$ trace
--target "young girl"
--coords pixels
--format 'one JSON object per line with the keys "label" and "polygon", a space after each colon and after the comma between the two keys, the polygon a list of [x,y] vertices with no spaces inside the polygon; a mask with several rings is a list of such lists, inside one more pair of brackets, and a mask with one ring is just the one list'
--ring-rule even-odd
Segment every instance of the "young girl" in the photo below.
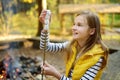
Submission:
{"label": "young girl", "polygon": [[[48,33],[49,35],[48,29],[43,29],[41,33],[40,46],[41,49],[44,49],[45,47],[44,45],[46,44],[46,51],[54,53],[58,52],[62,52],[63,51],[67,53],[66,71],[65,75],[60,74],[54,67],[46,62],[42,67],[44,70],[44,74],[46,75],[50,75],[55,77],[59,80],[100,80],[100,78],[105,67],[106,67],[108,55],[108,51],[104,44],[103,43],[101,38],[100,27],[100,23],[99,19],[97,15],[89,11],[84,11],[77,15],[74,21],[74,23],[72,27],[72,33],[73,39],[72,41],[68,41],[63,43],[53,43],[49,42]],[[44,24],[46,12],[45,10],[41,12],[40,21]]]}

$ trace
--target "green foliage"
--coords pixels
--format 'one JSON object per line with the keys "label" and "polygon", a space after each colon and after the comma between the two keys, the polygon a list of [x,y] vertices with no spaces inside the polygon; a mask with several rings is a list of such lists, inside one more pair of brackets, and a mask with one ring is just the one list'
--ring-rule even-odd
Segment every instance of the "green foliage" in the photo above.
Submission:
{"label": "green foliage", "polygon": [[48,9],[52,10],[56,10],[57,4],[57,0],[47,0]]}
{"label": "green foliage", "polygon": [[[117,15],[116,13],[115,18],[115,24],[119,24],[120,25],[120,15]],[[119,26],[119,27],[120,27],[120,26]]]}
{"label": "green foliage", "polygon": [[18,32],[22,34],[31,35],[35,35],[36,33],[38,22],[38,14],[35,8],[37,8],[35,7],[33,8],[30,9],[32,10],[25,12],[27,13],[19,13],[13,16],[12,19],[12,25],[11,32],[15,32],[13,31]]}
{"label": "green foliage", "polygon": [[32,3],[36,0],[21,0],[22,2],[27,3]]}
{"label": "green foliage", "polygon": [[[20,12],[12,16],[8,16],[12,18],[7,20],[10,20],[7,22],[11,25],[8,26],[12,26],[10,28],[10,33],[19,33],[29,35],[34,35],[32,36],[36,35],[38,24],[38,12],[36,11],[38,7],[36,3],[34,7],[33,5],[27,12]],[[88,4],[93,3],[91,4],[95,3],[93,4],[98,3],[115,3],[120,2],[119,0],[91,0],[93,1],[87,0],[69,0],[71,1],[65,0],[47,0],[48,9],[50,9],[52,13],[52,17],[50,26],[50,30],[51,34],[53,34],[60,35],[61,31],[60,20],[59,16],[60,17],[58,13],[58,8],[59,4],[65,4],[69,3],[80,4]],[[64,20],[64,28],[68,30],[70,30],[73,23],[73,16],[72,16],[68,14],[69,15],[65,15]],[[108,15],[103,18],[105,20],[105,24],[110,25],[112,20],[112,16],[110,15]],[[115,19],[114,24],[120,24],[120,15],[115,15]],[[36,1],[34,0],[20,0],[23,1],[25,3],[33,3]],[[1,23],[0,22],[0,27],[5,25]],[[0,28],[0,32],[2,32],[2,28]]]}
{"label": "green foliage", "polygon": [[120,3],[120,0],[108,0],[112,3]]}

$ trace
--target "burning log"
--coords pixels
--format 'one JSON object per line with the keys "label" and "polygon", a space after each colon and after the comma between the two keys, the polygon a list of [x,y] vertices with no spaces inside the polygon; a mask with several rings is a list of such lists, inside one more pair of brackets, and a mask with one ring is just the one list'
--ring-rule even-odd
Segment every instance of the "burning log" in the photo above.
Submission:
{"label": "burning log", "polygon": [[7,77],[5,69],[3,66],[3,62],[1,60],[0,65],[0,80],[6,80],[6,75]]}
{"label": "burning log", "polygon": [[[7,80],[5,79],[16,80],[21,80],[25,79],[25,80],[29,78],[31,80],[36,80],[36,76],[39,75],[40,75],[41,71],[40,62],[41,58],[37,58],[37,57],[33,59],[33,58],[28,57],[24,56],[17,57],[14,59],[12,59],[10,55],[6,55],[4,59],[0,62],[0,80],[2,79]],[[25,75],[26,73],[27,75],[28,76]]]}

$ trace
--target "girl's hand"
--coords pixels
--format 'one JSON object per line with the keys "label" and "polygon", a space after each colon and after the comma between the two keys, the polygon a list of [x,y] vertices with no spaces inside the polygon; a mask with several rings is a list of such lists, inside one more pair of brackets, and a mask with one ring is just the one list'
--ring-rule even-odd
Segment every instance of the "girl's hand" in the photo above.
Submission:
{"label": "girl's hand", "polygon": [[45,30],[49,30],[49,25],[51,17],[51,11],[49,10],[43,10],[41,13],[39,18],[40,22],[44,24],[44,25],[43,29]]}
{"label": "girl's hand", "polygon": [[51,11],[49,10],[42,10],[42,11],[39,17],[40,22],[47,25],[47,23],[48,25],[51,20]]}
{"label": "girl's hand", "polygon": [[39,17],[40,22],[44,24],[45,22],[45,18],[47,11],[46,10],[42,10],[42,11]]}
{"label": "girl's hand", "polygon": [[45,63],[45,64],[41,66],[43,70],[43,74],[53,76],[57,78],[59,80],[60,80],[61,76],[62,76],[57,70],[54,66],[51,65],[46,62]]}

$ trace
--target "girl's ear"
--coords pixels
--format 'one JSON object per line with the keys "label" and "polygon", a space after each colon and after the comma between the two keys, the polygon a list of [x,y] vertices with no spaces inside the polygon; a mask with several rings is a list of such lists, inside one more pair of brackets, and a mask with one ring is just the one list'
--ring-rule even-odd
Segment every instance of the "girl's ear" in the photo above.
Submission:
{"label": "girl's ear", "polygon": [[93,35],[95,32],[95,28],[91,28],[90,31],[90,35]]}

